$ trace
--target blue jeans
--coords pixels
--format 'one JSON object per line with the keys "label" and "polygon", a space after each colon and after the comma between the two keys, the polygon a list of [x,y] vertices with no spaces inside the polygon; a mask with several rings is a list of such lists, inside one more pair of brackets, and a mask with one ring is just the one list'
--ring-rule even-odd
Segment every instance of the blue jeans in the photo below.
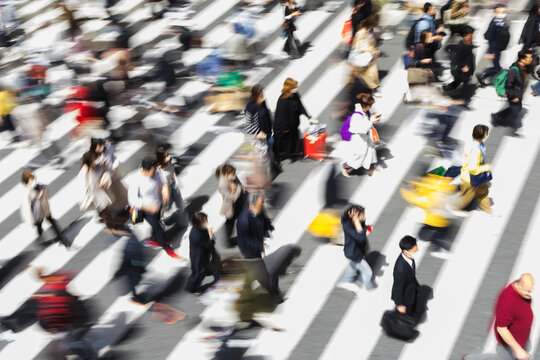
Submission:
{"label": "blue jeans", "polygon": [[371,280],[373,274],[371,269],[365,258],[360,261],[350,261],[350,262],[342,276],[341,282],[351,283],[355,282],[360,288],[363,282],[368,290],[375,288],[374,287]]}
{"label": "blue jeans", "polygon": [[540,96],[540,81],[538,82],[534,85],[532,87],[533,91],[537,92],[536,93],[536,96]]}

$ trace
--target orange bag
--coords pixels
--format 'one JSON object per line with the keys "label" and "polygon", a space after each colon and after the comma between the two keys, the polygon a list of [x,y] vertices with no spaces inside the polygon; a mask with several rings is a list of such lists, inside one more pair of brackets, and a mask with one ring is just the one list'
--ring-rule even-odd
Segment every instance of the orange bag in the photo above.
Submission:
{"label": "orange bag", "polygon": [[374,127],[371,129],[372,141],[375,143],[379,141],[380,139],[377,131]]}
{"label": "orange bag", "polygon": [[351,15],[345,22],[342,29],[341,33],[342,43],[345,45],[349,45],[352,43],[353,37],[352,19],[352,15],[356,13],[356,10],[354,10]]}

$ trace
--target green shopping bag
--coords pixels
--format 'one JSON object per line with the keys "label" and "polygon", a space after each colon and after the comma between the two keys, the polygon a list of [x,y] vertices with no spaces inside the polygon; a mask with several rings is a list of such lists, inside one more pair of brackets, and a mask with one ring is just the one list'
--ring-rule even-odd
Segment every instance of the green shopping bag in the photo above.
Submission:
{"label": "green shopping bag", "polygon": [[226,72],[220,75],[217,79],[216,86],[221,87],[228,87],[243,88],[244,86],[243,81],[243,77],[240,71],[233,71],[229,72]]}
{"label": "green shopping bag", "polygon": [[446,170],[443,166],[440,166],[428,172],[428,174],[438,175],[439,176],[443,176],[445,174]]}

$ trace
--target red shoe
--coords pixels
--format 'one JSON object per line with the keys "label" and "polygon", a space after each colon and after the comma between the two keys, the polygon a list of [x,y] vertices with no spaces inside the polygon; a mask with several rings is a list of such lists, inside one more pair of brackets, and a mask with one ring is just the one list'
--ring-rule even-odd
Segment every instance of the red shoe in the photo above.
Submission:
{"label": "red shoe", "polygon": [[178,254],[171,248],[169,248],[165,249],[165,250],[167,254],[168,255],[173,258],[177,259],[181,259],[182,257]]}
{"label": "red shoe", "polygon": [[143,240],[143,244],[148,247],[159,248],[157,249],[161,248],[161,247],[158,242],[150,238]]}

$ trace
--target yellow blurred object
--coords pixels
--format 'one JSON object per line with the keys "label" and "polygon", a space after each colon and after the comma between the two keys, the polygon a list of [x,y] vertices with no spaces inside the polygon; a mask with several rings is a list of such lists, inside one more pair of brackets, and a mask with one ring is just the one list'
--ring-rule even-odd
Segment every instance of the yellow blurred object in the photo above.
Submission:
{"label": "yellow blurred object", "polygon": [[334,239],[340,236],[342,230],[341,221],[339,217],[334,214],[327,212],[320,212],[315,218],[309,226],[308,225],[307,231],[314,236],[318,237]]}
{"label": "yellow blurred object", "polygon": [[0,116],[2,116],[10,114],[12,110],[17,104],[15,100],[15,97],[8,91],[0,91]]}
{"label": "yellow blurred object", "polygon": [[456,191],[456,186],[449,183],[453,179],[431,174],[426,175],[417,182],[413,181],[409,182],[411,188],[401,188],[400,192],[404,200],[411,204],[419,207],[425,210],[426,214],[424,221],[425,224],[435,227],[446,227],[450,224],[448,206],[451,200],[450,195]]}

